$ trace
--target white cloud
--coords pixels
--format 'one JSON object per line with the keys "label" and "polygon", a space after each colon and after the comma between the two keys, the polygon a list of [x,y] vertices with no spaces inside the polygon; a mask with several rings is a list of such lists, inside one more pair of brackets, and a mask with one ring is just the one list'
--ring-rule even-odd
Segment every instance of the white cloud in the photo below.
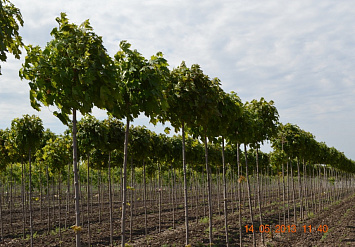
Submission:
{"label": "white cloud", "polygon": [[[195,63],[200,64],[204,72],[211,77],[220,77],[224,91],[236,91],[243,101],[264,97],[268,100],[274,100],[283,122],[295,123],[330,144],[345,152],[351,158],[355,159],[355,153],[349,146],[354,145],[355,133],[352,128],[355,122],[355,71],[353,23],[355,23],[355,2],[351,0],[338,1],[328,0],[321,1],[315,0],[283,1],[238,0],[234,1],[225,0],[193,1],[184,0],[170,1],[161,0],[139,1],[115,1],[111,0],[95,1],[52,1],[36,0],[29,2],[25,0],[12,0],[14,4],[21,9],[26,25],[20,30],[25,42],[44,46],[51,38],[49,34],[53,27],[58,26],[54,19],[62,12],[67,12],[69,20],[78,24],[89,18],[96,33],[103,36],[106,47],[111,55],[117,52],[119,42],[124,38],[146,57],[162,51],[172,67],[177,67],[184,59],[188,65]],[[2,66],[3,74],[0,78],[0,94],[8,93],[17,101],[22,103],[10,105],[1,97],[0,106],[11,110],[0,110],[2,129],[4,122],[11,122],[10,116],[23,114],[22,105],[28,101],[26,82],[19,82],[18,71],[21,65],[20,61],[10,60]],[[100,117],[104,117],[104,113],[93,110]]]}

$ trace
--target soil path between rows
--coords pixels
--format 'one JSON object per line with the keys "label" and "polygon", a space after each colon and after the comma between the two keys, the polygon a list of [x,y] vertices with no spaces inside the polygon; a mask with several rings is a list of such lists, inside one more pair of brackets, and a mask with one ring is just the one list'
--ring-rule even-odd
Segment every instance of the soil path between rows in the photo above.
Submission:
{"label": "soil path between rows", "polygon": [[[297,233],[289,233],[277,236],[269,242],[269,246],[275,246],[286,247],[293,246],[312,247],[316,246],[320,247],[327,246],[331,247],[341,246],[339,247],[348,246],[355,246],[355,194],[343,200],[333,204],[333,205],[319,213],[310,219],[297,224]],[[328,232],[323,232],[318,230],[319,226],[324,226],[325,224],[328,228]],[[309,233],[309,225],[311,225],[312,229]],[[303,226],[306,225],[306,233]]]}

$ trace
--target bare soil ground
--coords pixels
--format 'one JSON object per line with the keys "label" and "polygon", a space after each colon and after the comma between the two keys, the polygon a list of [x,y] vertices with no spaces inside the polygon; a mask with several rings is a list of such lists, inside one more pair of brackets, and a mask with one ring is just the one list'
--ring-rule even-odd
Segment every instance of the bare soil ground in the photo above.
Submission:
{"label": "bare soil ground", "polygon": [[[311,246],[319,246],[317,247],[326,246],[333,247],[340,246],[338,247],[347,246],[355,246],[355,194],[339,202],[337,202],[323,211],[311,218],[297,225],[297,232],[275,237],[270,243],[270,246],[300,246],[304,247]],[[320,225],[328,225],[328,232],[317,231]],[[310,233],[308,225],[311,225],[312,229]],[[304,232],[304,224],[306,227],[306,232]]]}
{"label": "bare soil ground", "polygon": [[[305,220],[296,224],[296,232],[284,233],[265,234],[265,246],[355,246],[355,194],[337,202]],[[128,242],[129,246],[163,246],[167,247],[184,246],[185,240],[184,215],[183,208],[180,204],[175,213],[175,229],[172,228],[172,215],[168,203],[163,207],[161,216],[162,222],[160,233],[158,227],[159,214],[156,207],[152,207],[148,203],[148,236],[144,235],[144,211],[142,207],[136,208],[133,224],[132,241]],[[34,246],[55,246],[70,247],[75,246],[75,233],[68,227],[74,224],[73,208],[67,223],[67,229],[63,229],[59,235],[58,215],[51,224],[58,227],[47,234],[47,211],[43,212],[42,222],[39,221],[39,209],[34,210],[34,227],[35,231]],[[19,211],[13,215],[14,222],[12,231],[9,223],[10,219],[8,212],[4,209],[3,218],[4,241],[0,246],[29,246],[30,242],[28,235],[29,234],[28,221],[26,225],[26,233],[27,237],[23,240],[22,212]],[[101,218],[101,223],[98,222],[98,204],[93,203],[93,211],[90,215],[91,242],[91,246],[109,246],[109,214],[106,203]],[[200,204],[198,209],[194,207],[190,208],[190,232],[191,246],[208,246],[208,219],[204,217],[203,208]],[[224,218],[216,210],[214,214],[213,225],[214,246],[225,246],[224,227]],[[270,203],[263,208],[264,224],[272,225],[272,231],[282,220],[282,213]],[[235,209],[233,214],[229,213],[229,224],[230,246],[239,246],[239,220],[238,213]],[[120,242],[120,206],[116,203],[114,210],[114,243],[117,247]],[[88,246],[89,241],[86,220],[86,206],[84,205],[83,215],[82,246]],[[245,233],[245,228],[242,229],[243,246],[252,246],[252,233]],[[249,212],[246,206],[243,212],[243,225],[252,225],[249,219]],[[258,229],[258,210],[254,209],[255,215],[253,224],[255,229]],[[255,231],[258,246],[263,246],[261,239],[261,234]],[[65,212],[63,208],[61,223],[61,227],[64,227]],[[127,238],[129,241],[129,215],[126,225],[127,225]],[[327,231],[318,231],[319,225],[327,227]],[[197,223],[195,215],[200,215]],[[308,226],[312,227],[310,233]],[[294,224],[291,221],[288,225]],[[291,213],[290,218],[294,218]],[[306,225],[306,233],[304,228]]]}

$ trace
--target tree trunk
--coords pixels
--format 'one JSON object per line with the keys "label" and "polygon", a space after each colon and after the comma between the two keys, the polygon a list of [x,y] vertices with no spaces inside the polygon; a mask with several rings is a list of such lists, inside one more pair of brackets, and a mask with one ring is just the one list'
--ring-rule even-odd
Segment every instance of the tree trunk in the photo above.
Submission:
{"label": "tree trunk", "polygon": [[[253,218],[253,214],[251,198],[250,184],[249,180],[248,171],[247,151],[246,144],[244,144],[245,163],[246,167],[246,175],[247,187],[248,193],[249,207],[251,223],[253,225],[254,223]],[[256,246],[255,233],[256,232],[252,231],[253,237],[253,246]]]}
{"label": "tree trunk", "polygon": [[0,199],[0,213],[1,229],[1,242],[4,243],[4,237],[3,222],[3,209],[2,207],[4,191],[2,190],[3,188],[3,182],[2,180],[0,185],[2,193],[1,192]]}
{"label": "tree trunk", "polygon": [[208,198],[209,218],[209,238],[210,246],[212,246],[213,238],[213,234],[212,229],[213,231],[212,220],[213,215],[212,208],[212,200],[211,181],[211,174],[209,165],[208,160],[208,152],[207,141],[206,130],[205,132],[204,140],[205,148],[205,159],[207,176],[207,180]]}
{"label": "tree trunk", "polygon": [[73,127],[72,125],[73,131],[73,169],[74,177],[75,205],[75,211],[76,227],[78,228],[74,228],[76,235],[76,247],[80,247],[81,246],[80,235],[81,228],[80,223],[80,195],[79,180],[78,173],[77,158],[78,160],[77,153],[77,128],[76,123],[77,125],[76,114],[76,109],[73,109]]}
{"label": "tree trunk", "polygon": [[224,220],[225,226],[225,237],[226,245],[227,247],[229,246],[228,225],[228,213],[227,196],[226,171],[225,163],[224,148],[224,138],[222,135],[222,160],[223,172],[222,170],[223,176],[223,194],[224,210],[224,214],[225,222]]}
{"label": "tree trunk", "polygon": [[24,177],[24,165],[23,158],[20,159],[22,159],[21,166],[22,170],[21,185],[21,189],[22,205],[23,222],[23,240],[25,237],[25,233],[26,217],[26,209],[25,204],[26,200],[25,193],[25,189],[24,182],[25,184]]}
{"label": "tree trunk", "polygon": [[13,165],[11,162],[10,169],[10,176],[11,180],[10,187],[10,203],[9,201],[10,208],[9,206],[10,210],[10,219],[11,231],[13,231],[13,218],[12,214],[13,204],[13,181],[14,183],[13,174]]}
{"label": "tree trunk", "polygon": [[171,164],[172,174],[172,193],[171,191],[172,201],[172,228],[175,229],[175,192],[174,194],[175,188],[175,170],[172,166]]}
{"label": "tree trunk", "polygon": [[70,194],[70,164],[68,164],[68,168],[67,181],[66,200],[66,206],[65,223],[65,228],[67,228],[68,215],[70,214],[70,206],[69,202]]}
{"label": "tree trunk", "polygon": [[48,213],[47,218],[47,235],[51,234],[50,233],[51,224],[50,215],[50,205],[51,207],[50,199],[49,178],[48,163],[46,166],[46,172],[47,188],[47,215]]}
{"label": "tree trunk", "polygon": [[[59,170],[59,174],[58,191],[58,195],[59,211],[59,236],[60,242],[62,241],[61,224],[61,184],[62,176],[60,171]],[[60,245],[61,247],[61,244]]]}
{"label": "tree trunk", "polygon": [[159,234],[161,231],[161,219],[162,203],[162,192],[161,175],[161,167],[159,162],[158,164],[158,187],[159,199],[158,203],[159,215],[158,230]]}
{"label": "tree trunk", "polygon": [[[103,193],[102,190],[102,177],[101,175],[102,171],[100,167],[99,171],[98,180],[98,196],[99,212],[99,223],[101,223],[101,219],[102,205],[101,200],[102,202],[101,198]],[[109,163],[110,161],[110,152],[109,154]],[[110,162],[109,165],[110,167]]]}
{"label": "tree trunk", "polygon": [[[257,195],[258,203],[259,213],[259,217],[260,225],[263,225],[262,217],[261,202],[261,195],[260,186],[259,173],[259,169],[258,152],[258,148],[256,148],[256,166],[257,184]],[[265,243],[263,232],[261,232],[261,235],[263,246]]]}
{"label": "tree trunk", "polygon": [[43,191],[42,186],[43,188],[42,181],[42,172],[41,165],[40,163],[39,179],[40,198],[39,196],[40,200],[39,198],[40,202],[40,222],[42,223],[43,214],[42,209],[42,203]]}
{"label": "tree trunk", "polygon": [[[111,177],[111,151],[109,152],[108,169],[108,184],[109,202],[109,206],[110,220],[109,218],[110,224],[110,246],[113,246],[113,217],[112,200],[112,194]],[[101,211],[100,209],[100,213],[101,215]],[[100,190],[99,193],[100,195]]]}
{"label": "tree trunk", "polygon": [[[217,188],[216,187],[217,191],[216,193],[217,197],[217,209],[219,217],[221,216],[220,203],[220,169],[218,168],[216,176]],[[213,195],[213,192],[212,193]]]}
{"label": "tree trunk", "polygon": [[291,175],[292,183],[292,196],[294,211],[294,224],[297,224],[297,216],[296,207],[295,192],[295,188],[293,174],[293,166],[291,161],[290,166]]}
{"label": "tree trunk", "polygon": [[239,219],[239,243],[241,247],[242,245],[242,216],[241,209],[242,205],[241,200],[241,185],[242,181],[240,180],[239,180],[241,177],[241,169],[240,158],[239,147],[239,143],[237,143],[237,158],[238,174],[238,201],[239,205],[238,209]]}
{"label": "tree trunk", "polygon": [[287,178],[287,222],[289,225],[290,221],[290,196],[291,198],[290,193],[290,185],[289,176],[290,178],[289,173],[289,161],[287,161],[287,172],[286,170]]}
{"label": "tree trunk", "polygon": [[146,179],[145,162],[143,159],[143,180],[144,188],[143,193],[144,191],[143,196],[143,201],[145,220],[145,237],[147,237],[147,207],[146,203],[147,197],[147,192]]}
{"label": "tree trunk", "polygon": [[197,173],[195,172],[194,176],[195,178],[195,184],[194,182],[195,186],[195,215],[196,223],[198,223],[199,217],[199,192],[200,184]]}
{"label": "tree trunk", "polygon": [[131,157],[131,192],[130,209],[130,242],[132,242],[133,226],[133,221],[134,211],[133,213],[134,207],[134,188],[135,190],[134,183],[134,170],[133,161],[133,157]]}
{"label": "tree trunk", "polygon": [[286,216],[285,201],[285,184],[284,169],[284,163],[282,163],[282,177],[283,193],[283,208],[282,206],[283,210],[282,209],[283,213],[283,225],[287,226],[286,225]]}
{"label": "tree trunk", "polygon": [[123,175],[122,194],[122,208],[121,227],[121,246],[124,247],[125,247],[125,229],[126,211],[126,206],[127,200],[126,196],[127,190],[126,186],[127,180],[127,167],[128,147],[129,127],[129,120],[127,116],[126,123],[125,139],[124,146],[124,154],[123,171]]}
{"label": "tree trunk", "polygon": [[33,227],[32,210],[32,175],[31,158],[31,146],[29,149],[29,204],[30,226],[30,246],[33,247]]}
{"label": "tree trunk", "polygon": [[302,222],[303,218],[303,196],[302,183],[300,173],[300,164],[298,156],[297,159],[297,163],[298,179],[299,191],[300,207],[300,219]]}
{"label": "tree trunk", "polygon": [[184,200],[185,218],[185,245],[189,245],[189,234],[188,215],[188,200],[187,187],[186,168],[185,146],[185,123],[182,123],[182,154],[184,181]]}
{"label": "tree trunk", "polygon": [[88,243],[90,247],[91,245],[91,236],[90,219],[90,210],[89,212],[90,206],[89,208],[90,202],[90,156],[88,153],[87,158],[87,221],[88,227],[87,225],[88,233]]}

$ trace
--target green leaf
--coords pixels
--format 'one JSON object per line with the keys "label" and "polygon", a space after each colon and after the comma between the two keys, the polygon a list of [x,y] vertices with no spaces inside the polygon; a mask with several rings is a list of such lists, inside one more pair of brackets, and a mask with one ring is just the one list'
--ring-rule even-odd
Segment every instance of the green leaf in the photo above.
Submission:
{"label": "green leaf", "polygon": [[171,128],[167,127],[164,129],[164,131],[166,134],[170,134]]}

